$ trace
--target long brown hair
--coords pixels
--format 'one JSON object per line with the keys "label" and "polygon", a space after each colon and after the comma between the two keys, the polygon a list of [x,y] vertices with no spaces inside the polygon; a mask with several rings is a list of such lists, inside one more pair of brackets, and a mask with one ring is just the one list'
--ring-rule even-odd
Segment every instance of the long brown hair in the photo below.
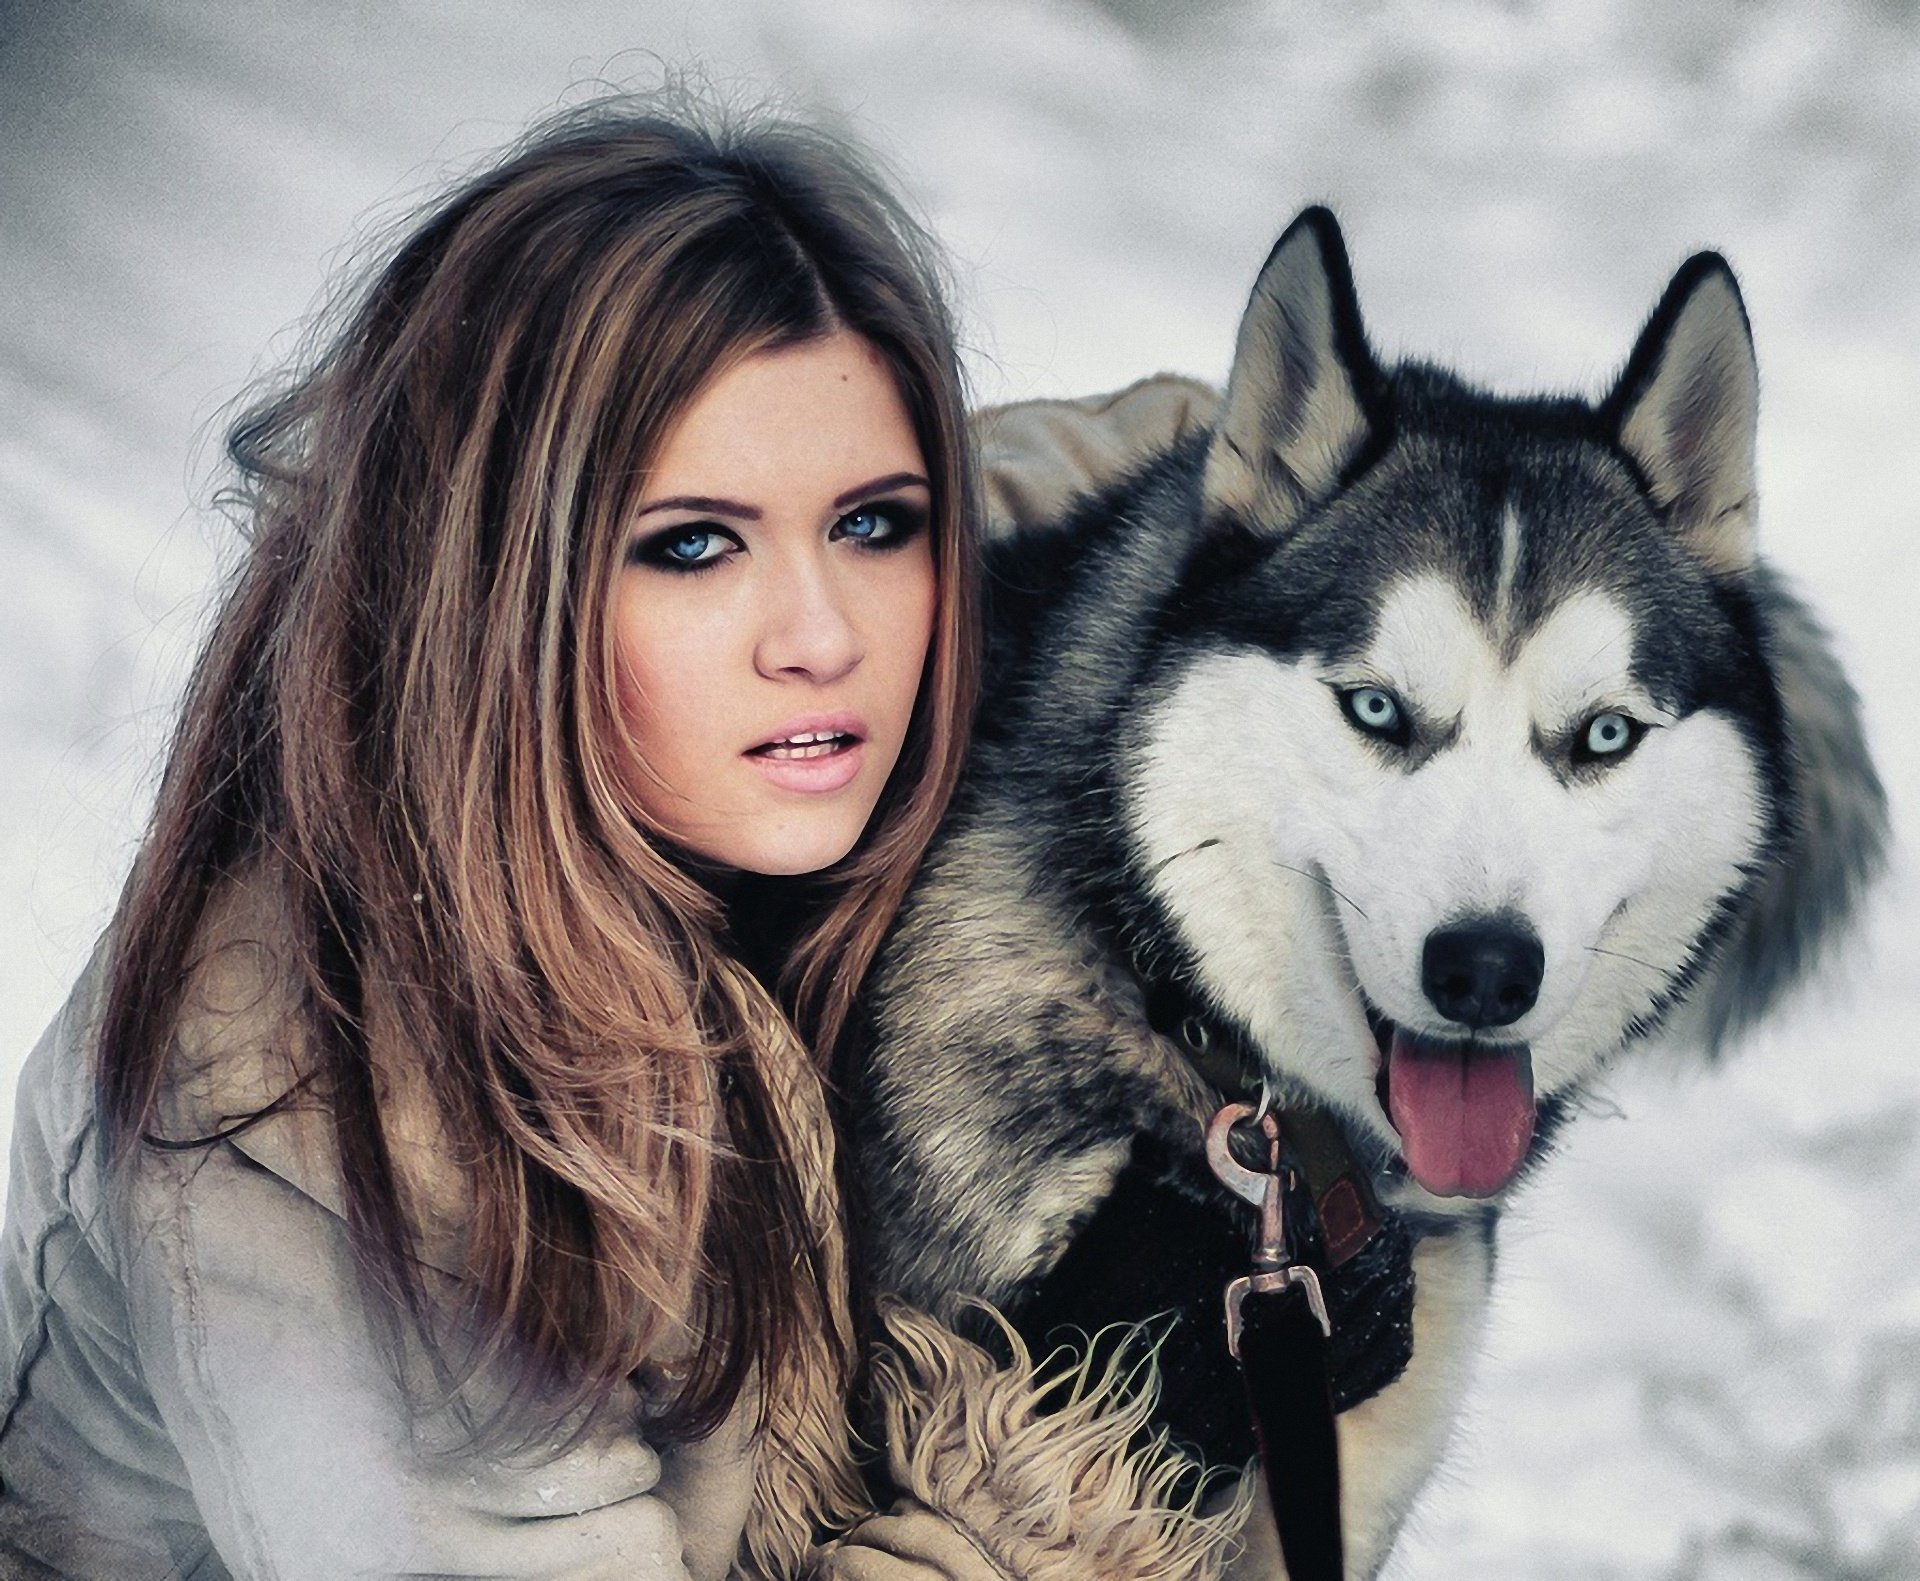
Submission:
{"label": "long brown hair", "polygon": [[[97,1071],[114,1158],[134,1161],[167,1085],[170,1033],[210,903],[241,874],[263,874],[283,900],[305,1088],[329,1109],[362,1285],[426,1318],[415,1237],[382,1115],[381,1062],[404,1058],[421,1076],[468,1193],[472,1313],[491,1355],[555,1411],[588,1405],[661,1354],[688,1352],[678,1382],[657,1392],[653,1432],[703,1435],[755,1388],[769,1440],[806,1440],[816,1486],[782,1492],[800,1529],[844,1504],[845,1270],[821,1072],[957,776],[976,674],[972,507],[953,335],[930,242],[853,153],[814,128],[612,102],[551,122],[428,214],[305,373],[230,431],[252,542],[192,680],[148,836],[118,909]],[[623,533],[662,437],[708,379],[740,357],[847,328],[868,339],[892,369],[931,471],[940,612],[907,747],[860,846],[820,883],[825,897],[791,955],[779,1005],[727,951],[721,905],[650,836],[627,791],[606,615]]]}

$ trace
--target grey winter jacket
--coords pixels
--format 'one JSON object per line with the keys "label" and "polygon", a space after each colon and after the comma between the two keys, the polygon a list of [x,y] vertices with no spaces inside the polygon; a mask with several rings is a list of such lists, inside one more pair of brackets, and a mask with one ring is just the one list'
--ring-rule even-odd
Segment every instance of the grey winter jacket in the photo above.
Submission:
{"label": "grey winter jacket", "polygon": [[[726,1575],[746,1518],[752,1479],[751,1443],[737,1427],[664,1455],[646,1446],[615,1411],[560,1455],[505,1462],[471,1452],[452,1417],[408,1413],[359,1299],[322,1116],[312,1109],[278,1114],[211,1147],[144,1153],[130,1200],[117,1199],[104,1181],[87,1057],[101,974],[99,954],[21,1073],[0,1273],[0,1577],[136,1578],[494,1576],[677,1581]],[[250,1113],[287,1086],[276,1046],[257,1038],[260,1007],[241,960],[233,971],[196,976],[197,1002],[182,1016],[181,1045],[202,1058],[169,1104],[169,1135],[204,1134],[218,1119]],[[424,1242],[429,1263],[457,1263],[458,1246],[443,1223]]]}

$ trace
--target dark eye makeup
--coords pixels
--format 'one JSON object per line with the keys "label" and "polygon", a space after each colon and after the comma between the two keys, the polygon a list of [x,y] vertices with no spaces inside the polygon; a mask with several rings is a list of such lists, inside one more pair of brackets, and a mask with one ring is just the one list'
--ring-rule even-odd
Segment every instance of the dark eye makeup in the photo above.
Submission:
{"label": "dark eye makeup", "polygon": [[[708,570],[747,550],[736,532],[711,521],[681,522],[637,538],[628,549],[627,562],[682,574]],[[926,507],[899,498],[865,502],[842,513],[828,529],[828,540],[849,542],[862,550],[885,552],[904,547],[927,529],[929,517]]]}
{"label": "dark eye makeup", "polygon": [[878,550],[902,547],[927,527],[928,513],[924,507],[898,499],[868,502],[855,506],[840,516],[829,532],[830,539],[852,541],[863,547]]}
{"label": "dark eye makeup", "polygon": [[710,569],[735,553],[744,552],[744,546],[734,533],[715,524],[694,522],[677,524],[636,539],[628,550],[628,563],[654,567],[680,573]]}

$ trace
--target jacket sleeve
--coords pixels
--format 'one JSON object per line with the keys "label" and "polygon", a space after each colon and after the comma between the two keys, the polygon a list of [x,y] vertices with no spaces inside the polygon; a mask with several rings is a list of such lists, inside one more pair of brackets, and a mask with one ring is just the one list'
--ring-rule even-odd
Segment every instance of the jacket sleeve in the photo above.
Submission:
{"label": "jacket sleeve", "polygon": [[[235,1576],[283,1581],[434,1575],[597,1578],[626,1581],[702,1581],[733,1553],[745,1507],[679,1512],[660,1493],[662,1462],[615,1413],[571,1445],[542,1444],[511,1459],[476,1452],[451,1412],[409,1412],[388,1367],[382,1338],[360,1301],[343,1220],[227,1142],[146,1156],[134,1194],[124,1268],[135,1347],[157,1407],[182,1456],[215,1547]],[[702,1531],[700,1571],[685,1564],[681,1516],[731,1522],[731,1532]],[[407,1364],[422,1361],[416,1340]]]}

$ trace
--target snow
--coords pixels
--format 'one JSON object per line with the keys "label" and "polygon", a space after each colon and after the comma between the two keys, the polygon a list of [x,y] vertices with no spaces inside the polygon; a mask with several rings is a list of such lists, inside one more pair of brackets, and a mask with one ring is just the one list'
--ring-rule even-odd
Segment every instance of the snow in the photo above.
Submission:
{"label": "snow", "polygon": [[1920,1576],[1920,1083],[1906,1037],[1920,1007],[1920,896],[1909,857],[1920,762],[1913,725],[1920,583],[1920,14],[1891,0],[1667,6],[1657,0],[1336,4],[1128,0],[840,0],[347,7],[99,0],[83,6],[12,6],[0,30],[0,550],[8,567],[0,796],[0,1084],[5,1084],[86,955],[134,849],[170,715],[233,533],[213,510],[220,411],[298,344],[297,326],[379,227],[547,107],[696,61],[721,89],[839,117],[880,149],[956,255],[978,398],[1091,391],[1161,367],[1222,375],[1243,296],[1273,236],[1303,203],[1331,201],[1348,231],[1364,306],[1380,345],[1453,363],[1502,388],[1600,386],[1675,265],[1699,245],[1724,249],[1746,288],[1761,350],[1763,526],[1769,550],[1830,622],[1863,696],[1903,847],[1867,929],[1821,986],[1715,1073],[1663,1054],[1621,1069],[1504,1231],[1498,1303],[1467,1422],[1391,1573],[1537,1581]]}

